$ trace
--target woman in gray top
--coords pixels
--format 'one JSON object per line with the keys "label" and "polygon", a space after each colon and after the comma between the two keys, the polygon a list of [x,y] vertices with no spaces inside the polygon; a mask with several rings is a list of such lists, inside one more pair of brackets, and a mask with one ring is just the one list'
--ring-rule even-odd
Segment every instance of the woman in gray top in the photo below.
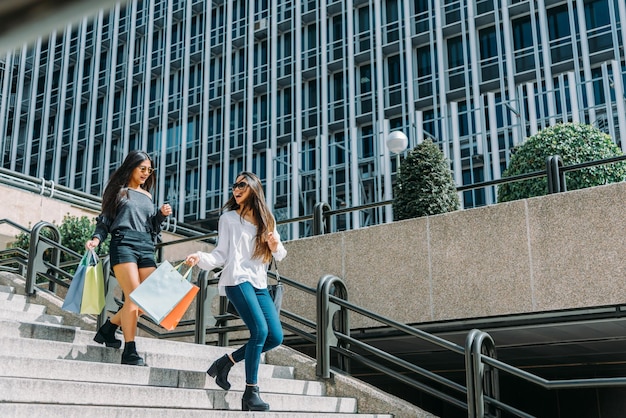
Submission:
{"label": "woman in gray top", "polygon": [[102,202],[102,212],[98,217],[95,231],[91,239],[84,244],[88,250],[94,249],[111,234],[110,253],[111,265],[124,294],[124,306],[96,332],[94,340],[99,343],[105,343],[107,347],[121,348],[121,341],[114,338],[117,327],[122,326],[125,343],[121,364],[145,365],[144,359],[136,353],[135,339],[139,309],[129,298],[131,292],[156,269],[154,240],[161,229],[161,223],[173,212],[169,204],[162,205],[159,210],[155,210],[150,191],[154,184],[152,161],[148,154],[142,151],[131,151],[122,164],[112,175],[104,191]]}

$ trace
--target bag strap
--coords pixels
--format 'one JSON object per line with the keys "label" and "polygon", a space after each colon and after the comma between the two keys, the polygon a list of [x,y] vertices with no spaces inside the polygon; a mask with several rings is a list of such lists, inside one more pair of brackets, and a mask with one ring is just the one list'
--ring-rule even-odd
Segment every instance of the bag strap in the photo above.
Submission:
{"label": "bag strap", "polygon": [[271,269],[273,263],[276,279],[279,284],[281,283],[281,277],[279,273],[278,268],[277,262],[273,256],[272,259],[270,263],[270,269]]}
{"label": "bag strap", "polygon": [[[185,273],[183,274],[182,275],[184,279],[190,282],[191,281],[191,277],[189,276],[192,270],[192,267],[189,267]],[[180,267],[184,265],[186,263],[182,262],[181,262],[174,267],[174,269],[180,272]]]}

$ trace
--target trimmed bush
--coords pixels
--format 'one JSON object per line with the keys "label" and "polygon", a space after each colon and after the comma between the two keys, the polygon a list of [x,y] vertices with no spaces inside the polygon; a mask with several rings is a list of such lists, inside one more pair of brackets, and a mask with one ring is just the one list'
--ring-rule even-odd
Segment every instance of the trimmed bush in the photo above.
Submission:
{"label": "trimmed bush", "polygon": [[444,156],[439,147],[430,140],[426,140],[409,152],[400,167],[394,189],[393,211],[395,220],[400,220],[449,212],[459,209],[460,202],[448,160]]}
{"label": "trimmed bush", "polygon": [[[565,166],[618,156],[623,154],[620,148],[612,141],[611,137],[594,127],[589,125],[574,123],[565,123],[546,128],[537,134],[528,138],[525,142],[516,148],[512,156],[508,167],[502,174],[502,178],[534,172],[546,169],[546,159],[551,156],[558,155]],[[626,179],[626,162],[615,163],[597,166],[566,173],[565,177],[567,190],[573,190],[622,181]],[[546,176],[538,178],[502,184],[498,189],[498,203],[548,194]]]}

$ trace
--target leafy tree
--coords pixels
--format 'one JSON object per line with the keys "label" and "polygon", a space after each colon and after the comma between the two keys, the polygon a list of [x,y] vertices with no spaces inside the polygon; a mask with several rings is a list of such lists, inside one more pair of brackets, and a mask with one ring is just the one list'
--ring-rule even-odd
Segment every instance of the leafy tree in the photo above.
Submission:
{"label": "leafy tree", "polygon": [[[609,136],[593,126],[576,123],[566,123],[549,127],[530,137],[516,149],[511,158],[508,168],[503,172],[502,177],[512,176],[544,170],[546,166],[546,159],[551,156],[558,155],[565,166],[623,155],[621,149],[613,142]],[[566,173],[566,186],[568,190],[573,190],[622,181],[626,179],[626,162],[614,163],[587,168]],[[543,195],[547,195],[547,177],[542,177],[502,184],[498,189],[498,201],[503,202]]]}
{"label": "leafy tree", "polygon": [[393,211],[395,220],[406,219],[449,212],[459,209],[459,198],[449,165],[449,161],[445,158],[439,147],[430,140],[426,140],[410,151],[400,166],[394,189]]}

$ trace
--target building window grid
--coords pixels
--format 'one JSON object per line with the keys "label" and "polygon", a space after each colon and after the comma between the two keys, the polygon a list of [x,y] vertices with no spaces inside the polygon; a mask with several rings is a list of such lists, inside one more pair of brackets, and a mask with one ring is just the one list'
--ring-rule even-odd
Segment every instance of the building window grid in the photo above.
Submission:
{"label": "building window grid", "polygon": [[[74,92],[75,83],[78,78],[76,61],[79,47],[88,47],[86,57],[90,61],[86,61],[85,74],[91,73],[89,66],[93,63],[91,55],[94,53],[93,38],[96,32],[92,26],[88,28],[88,41],[82,46],[78,45],[78,32],[77,27],[73,27],[72,41],[71,42],[72,54],[69,63],[63,63],[63,47],[62,45],[63,37],[60,33],[57,38],[58,42],[54,50],[49,51],[49,58],[45,58],[42,53],[42,70],[44,66],[55,64],[60,68],[54,72],[53,80],[56,79],[56,83],[54,83],[50,87],[55,89],[56,94],[52,95],[48,104],[51,108],[50,118],[54,121],[55,109],[58,105],[58,85],[61,75],[62,65],[71,65],[71,69],[66,87],[68,95],[65,104],[71,102],[73,99],[72,93]],[[547,94],[555,94],[557,111],[560,114],[566,115],[571,113],[571,105],[568,93],[569,89],[568,85],[562,86],[557,82],[556,87],[554,92],[545,92],[542,83],[534,94],[536,95],[535,101],[536,105],[535,113],[539,116],[539,119],[543,124],[546,117],[545,112],[547,108],[545,100]],[[603,48],[612,49],[612,45],[609,46],[607,35],[612,34],[612,30],[618,30],[613,25],[604,23],[594,25],[590,16],[590,12],[587,12],[591,7],[586,5],[587,24],[590,30],[589,31],[590,46],[594,43],[601,52]],[[128,11],[122,13],[120,20],[120,36],[121,46],[118,52],[116,75],[117,82],[124,81],[128,57],[124,56],[127,50],[125,42],[128,41],[128,26],[127,17]],[[101,61],[101,68],[97,70],[98,84],[102,88],[101,92],[105,92],[109,81],[108,75],[105,68],[112,51],[106,47],[106,41],[110,42],[110,38],[113,34],[110,33],[110,21],[107,14],[105,16],[103,28],[103,45]],[[534,63],[532,58],[526,59],[526,57],[534,57],[536,48],[541,48],[541,45],[534,46],[532,40],[530,45],[514,45],[513,49],[516,61],[516,66],[517,71],[531,71],[534,67]],[[428,98],[432,97],[432,92],[427,90],[427,86],[434,86],[433,72],[430,68],[430,73],[424,72],[424,67],[418,65],[413,77],[417,82],[416,92],[421,93],[415,96],[419,99]],[[97,121],[89,121],[81,118],[79,127],[80,136],[86,135],[87,128],[90,123],[95,123],[97,127],[97,141],[102,143],[106,129],[103,118],[107,116],[104,109],[98,113]],[[571,48],[572,39],[571,35],[566,35],[561,37],[551,38],[551,42],[548,46],[553,51],[560,51],[564,48]],[[310,62],[311,66],[305,68],[315,68],[315,66],[319,52],[319,47],[314,44],[306,49],[306,38],[303,47],[303,56],[306,64],[307,58],[314,57]],[[116,105],[114,119],[120,120],[123,119],[124,107],[125,100],[117,101],[123,99],[124,91],[118,88],[116,94]],[[310,127],[316,126],[320,109],[317,108],[317,96],[316,100],[312,102],[314,106],[308,106],[307,102],[303,108],[304,113],[309,112],[309,119],[311,119]],[[199,87],[202,79],[198,80],[192,77],[190,84],[190,97],[196,98],[189,101],[190,105],[199,102],[199,95],[202,93]],[[454,22],[455,17],[449,18],[457,10],[460,15],[461,10],[458,8],[459,2],[451,1],[444,4],[446,19],[446,23],[449,24]],[[139,43],[135,46],[136,54],[133,64],[143,66],[145,62],[143,48],[145,41],[141,35],[137,40]],[[121,145],[122,125],[118,123],[110,129],[113,129],[113,143],[114,152],[121,152]],[[215,153],[219,147],[219,129],[220,121],[214,119],[214,129],[208,142]],[[340,107],[341,100],[337,94],[338,88],[337,84],[333,82],[333,78],[329,84],[331,104]],[[595,100],[597,113],[603,110],[606,112],[606,104],[602,101],[608,99],[601,96],[604,94],[603,85],[594,90],[598,92],[598,96]],[[419,21],[429,20],[428,11],[419,9],[416,13],[412,23],[416,29],[416,36],[420,33],[417,29],[416,23]],[[68,146],[67,140],[71,137],[71,133],[68,128],[68,123],[71,123],[73,115],[64,115],[65,126],[62,133],[65,143],[65,150]],[[333,166],[331,170],[333,178],[342,178],[346,181],[346,171],[342,173],[343,165]],[[48,126],[48,130],[39,134],[39,136],[47,136],[47,142],[49,143],[55,138],[56,129],[48,124],[43,124]],[[483,76],[485,73],[484,69],[494,64],[493,59],[493,55],[488,58],[485,58],[481,50],[481,57],[480,68],[483,69]],[[363,102],[369,94],[360,90],[368,90],[364,88],[361,80],[357,75],[357,92],[361,92],[362,97],[356,99]],[[439,135],[437,127],[440,123],[433,119],[431,121],[424,124],[425,128],[432,124],[429,129],[433,131],[432,133],[437,136]],[[358,32],[359,24],[357,23],[357,29],[356,33],[363,36],[359,37],[355,36],[354,40],[361,42],[372,38],[367,32]],[[133,105],[131,109],[131,113],[141,113],[142,109],[142,103],[136,103],[133,99]],[[493,3],[489,1],[477,1],[477,10],[481,7],[488,9]],[[290,125],[290,117],[298,117],[295,115],[285,114],[282,118],[282,124]],[[500,142],[506,137],[510,139],[510,135],[505,137],[501,131],[505,132],[507,128],[498,126],[498,133]],[[470,159],[469,164],[472,176],[480,175],[480,171],[474,171],[477,169]],[[341,122],[345,121],[345,115],[341,114],[339,115],[335,114],[334,122]],[[209,61],[214,64],[216,68],[220,66],[219,61],[221,58],[212,57]],[[389,61],[389,56],[396,52],[385,48],[384,58]],[[233,77],[244,77],[247,69],[243,69],[237,73],[233,73]],[[41,106],[44,99],[42,93],[38,93],[36,102]],[[214,81],[219,78],[212,77],[211,82],[214,89],[218,89],[219,81]],[[536,34],[537,28],[527,27],[532,31],[530,39],[536,39]],[[311,24],[313,37],[317,42],[316,29],[316,24]],[[157,94],[150,103],[152,108],[160,99]],[[82,100],[88,99],[88,94],[85,92],[87,85],[83,84],[83,95]],[[150,124],[154,123],[155,119],[158,121],[158,114],[151,115]],[[561,89],[567,89],[564,96],[565,102],[561,101]],[[155,56],[162,56],[162,50],[155,48]],[[289,187],[286,183],[282,194],[290,193]],[[245,5],[242,4],[235,7],[240,12],[245,9]],[[34,142],[33,149],[36,153],[39,148],[40,144]],[[427,51],[422,57],[429,57],[433,56],[431,51]],[[482,76],[482,81],[493,79],[497,79],[497,75],[492,78]],[[470,146],[468,142],[463,148],[463,155],[467,154],[466,147]],[[366,172],[371,173],[371,169],[367,169],[360,175],[367,177]],[[281,62],[279,68],[283,68],[289,61],[285,59],[285,63]],[[141,72],[134,68],[133,73],[139,77]],[[155,16],[159,14],[161,9],[157,4]],[[193,149],[198,149],[198,142],[194,140]],[[216,90],[214,98],[219,99],[221,95]],[[7,126],[12,123],[16,123],[20,121],[7,120]],[[527,30],[521,38],[529,39]],[[386,36],[385,40],[393,42],[393,37]],[[97,185],[101,183],[95,174],[94,179]],[[398,2],[387,2],[394,5],[397,11]],[[138,9],[139,17],[147,15]],[[419,55],[420,47],[414,49],[414,53]],[[219,45],[218,39],[214,38],[213,45]],[[86,141],[80,138],[81,147],[85,145]],[[289,8],[282,7],[281,12],[284,14]],[[47,78],[46,71],[41,71],[42,77]],[[335,195],[342,187],[334,187]],[[616,111],[615,105],[611,103],[614,116]],[[359,108],[358,115],[364,114],[364,110]],[[404,65],[403,63],[404,57],[400,56],[400,65]],[[49,148],[46,153],[51,156],[54,155]],[[313,10],[310,5],[305,4],[303,7]],[[416,10],[419,4],[424,2],[414,2]],[[389,6],[385,8],[384,13],[388,13],[390,9]],[[157,24],[155,35],[157,35],[160,31]],[[332,42],[330,36],[328,47],[332,47]],[[12,82],[12,87],[18,81],[14,78]],[[344,182],[342,182],[344,189],[349,185]],[[175,49],[178,48],[182,49],[182,45],[177,44]],[[158,73],[160,65],[153,69]],[[37,111],[35,115],[42,115],[42,111]],[[8,141],[5,141],[5,148],[9,147]],[[217,35],[217,26],[212,28]],[[103,103],[98,105],[103,108],[107,105]],[[514,40],[520,39],[520,36],[516,37],[514,32]],[[519,16],[512,16],[513,22]],[[340,81],[340,84],[345,84],[345,79]],[[598,83],[605,83],[605,80],[599,80]],[[207,211],[214,210],[212,205],[210,210],[207,206]],[[593,54],[595,48],[589,47]],[[465,64],[466,59],[464,57],[461,61]],[[404,103],[405,98],[401,98],[400,102]],[[438,109],[432,109],[432,112],[438,112]],[[364,187],[363,191],[367,190],[370,186]],[[317,87],[319,80],[314,80]],[[609,99],[614,102],[614,96]],[[222,71],[217,72],[221,77]],[[426,114],[428,109],[419,109],[425,111]],[[21,126],[20,131],[23,135],[23,130]],[[140,26],[144,24],[140,19]],[[594,41],[594,39],[601,39],[601,41]],[[307,97],[305,92],[304,92],[303,98]],[[386,25],[387,36],[389,31]],[[198,214],[197,217],[202,217],[202,214]],[[221,10],[223,13],[223,7],[220,5]],[[602,2],[592,2],[595,3],[602,4]],[[368,6],[361,8],[366,10]],[[495,56],[501,56],[498,52]],[[37,78],[33,74],[31,78]],[[368,196],[367,192],[362,196]],[[36,84],[31,80],[32,85]],[[357,22],[356,15],[355,16],[355,22]],[[40,122],[37,126],[42,126]],[[112,161],[112,166],[116,165]],[[219,197],[219,192],[215,194]],[[216,16],[221,14],[217,12]],[[198,35],[199,40],[202,37]],[[517,65],[521,62],[523,65]],[[49,172],[48,169],[43,171]],[[333,75],[329,77],[337,77]],[[24,113],[20,116],[24,117]],[[500,149],[500,153],[504,152]],[[180,156],[177,158],[185,158]],[[67,164],[66,160],[63,164]],[[349,164],[345,162],[341,164]],[[96,162],[94,166],[98,166]],[[391,28],[392,32],[395,29]],[[481,30],[486,30],[482,27]],[[218,186],[221,183],[217,182]],[[386,17],[388,22],[388,15]],[[383,46],[390,46],[386,44]],[[434,54],[440,53],[439,51]],[[493,73],[486,71],[490,74]],[[84,82],[85,78],[81,81]],[[527,129],[529,128],[527,123]]]}
{"label": "building window grid", "polygon": [[443,6],[443,14],[445,25],[451,25],[460,22],[462,15],[462,0],[445,0]]}
{"label": "building window grid", "polygon": [[498,49],[497,34],[495,25],[479,30],[479,47],[480,57],[479,64],[481,77],[481,81],[498,80],[500,76],[500,71],[501,55]]}
{"label": "building window grid", "polygon": [[567,5],[550,8],[547,12],[548,26],[550,39],[549,43],[549,47],[551,54],[551,60],[553,64],[573,59],[572,38],[572,29],[569,24],[569,15]]}

